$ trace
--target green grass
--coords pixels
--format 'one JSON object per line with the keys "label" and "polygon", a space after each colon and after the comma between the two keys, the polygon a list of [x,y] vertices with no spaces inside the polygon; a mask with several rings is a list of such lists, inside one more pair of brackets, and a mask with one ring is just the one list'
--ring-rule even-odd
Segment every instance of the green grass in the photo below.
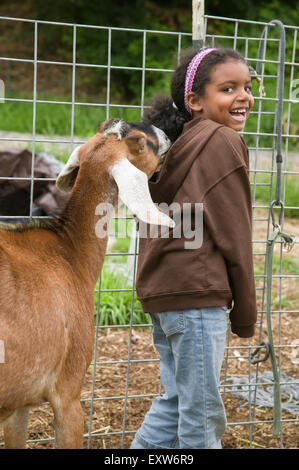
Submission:
{"label": "green grass", "polygon": [[[281,272],[284,275],[299,275],[299,258],[282,257]],[[272,275],[280,275],[280,257],[275,255],[273,256],[273,260]],[[255,275],[264,275],[264,259],[259,262],[255,262]]]}
{"label": "green grass", "polygon": [[[69,104],[62,104],[36,103],[36,126],[35,130],[37,134],[68,136],[71,134],[71,122],[72,106]],[[5,131],[11,131],[25,133],[32,133],[33,127],[33,103],[12,101],[6,101],[0,105],[0,113],[1,119],[0,130]],[[74,111],[74,127],[73,131],[74,135],[84,137],[90,137],[96,132],[98,123],[106,120],[106,106],[98,106],[76,105]],[[118,117],[131,122],[140,121],[140,113],[139,109],[114,107],[110,109],[110,117]],[[57,96],[43,96],[38,98],[50,101],[66,101],[63,97]],[[10,98],[25,99],[25,96],[15,92],[6,93]]]}
{"label": "green grass", "polygon": [[[275,122],[276,104],[274,100],[276,97],[276,81],[270,78],[264,82],[266,95],[264,100],[259,99],[260,94],[257,82],[253,81],[252,93],[255,98],[255,102],[251,113],[246,123],[244,137],[248,146],[255,146],[271,148],[276,144],[272,135],[257,135],[260,134],[271,134],[275,133]],[[284,102],[283,107],[282,126],[283,134],[294,135],[298,135],[299,131],[299,107],[297,103],[292,103],[289,109],[289,104]],[[288,142],[288,151],[299,151],[298,139],[289,137]],[[289,79],[286,75],[285,86],[285,98],[289,97]],[[285,137],[282,140],[282,149],[285,150]],[[259,121],[258,116],[259,111],[262,113]],[[251,133],[250,135],[246,135],[246,132]]]}
{"label": "green grass", "polygon": [[[125,325],[130,323],[130,319],[132,304],[132,287],[128,282],[125,274],[121,271],[113,270],[107,266],[104,266],[101,277],[101,285],[100,297],[98,292],[95,293],[95,319],[96,319],[98,303],[100,301],[99,308],[99,325]],[[144,314],[142,307],[135,294],[134,293],[133,314],[133,324],[147,324],[151,322],[149,315]],[[117,292],[120,289],[128,289],[128,291]],[[100,285],[97,282],[96,289],[97,291]],[[102,292],[108,290],[111,292]]]}
{"label": "green grass", "polygon": [[[298,207],[299,195],[299,184],[298,175],[287,174],[285,182],[285,200],[283,200],[284,176],[282,176],[282,181],[281,198],[284,203],[284,206],[294,207]],[[255,200],[259,203],[263,205],[269,205],[269,203],[275,199],[276,181],[276,174],[273,179],[272,186],[272,191],[270,195],[270,186],[258,185],[255,186]],[[291,218],[299,219],[299,210],[295,209],[284,209],[284,216]],[[257,183],[265,184],[265,185],[270,183],[270,175],[263,174],[257,174],[256,179]],[[250,179],[253,184],[254,181],[254,175],[250,174]]]}
{"label": "green grass", "polygon": [[[128,253],[130,250],[131,235],[133,227],[133,224],[135,224],[135,221],[131,219],[120,219],[116,218],[111,221],[109,230],[109,234],[112,234],[115,238],[111,251],[115,253]],[[112,259],[112,263],[121,263],[123,264],[127,262],[128,256],[122,255],[124,256],[118,256]]]}
{"label": "green grass", "polygon": [[[124,265],[128,262],[129,257],[124,254],[129,252],[132,229],[134,221],[129,219],[116,219],[112,220],[109,231],[109,233],[115,235],[115,240],[110,251],[113,253],[120,253],[120,256],[109,256],[103,268],[100,281],[96,284],[95,301],[95,321],[96,318],[98,303],[100,308],[99,325],[120,325],[129,324],[130,320],[132,305],[132,281],[128,279],[129,266]],[[133,301],[133,318],[132,320],[134,324],[147,324],[151,322],[149,315],[145,315],[135,293]],[[100,284],[100,297],[98,291]],[[108,290],[110,292],[102,292]]]}
{"label": "green grass", "polygon": [[[284,257],[283,259],[282,257],[282,273],[284,274],[295,275],[299,275],[299,259],[297,258],[288,258]],[[273,258],[273,274],[277,274],[276,275],[280,274],[280,258],[275,256]]]}
{"label": "green grass", "polygon": [[[113,246],[113,252],[122,253],[127,253],[129,252],[130,244],[130,238],[128,237],[124,238],[118,238],[115,242]],[[119,259],[115,260],[112,260],[112,262],[125,263],[127,262],[128,256],[120,256],[116,257]]]}

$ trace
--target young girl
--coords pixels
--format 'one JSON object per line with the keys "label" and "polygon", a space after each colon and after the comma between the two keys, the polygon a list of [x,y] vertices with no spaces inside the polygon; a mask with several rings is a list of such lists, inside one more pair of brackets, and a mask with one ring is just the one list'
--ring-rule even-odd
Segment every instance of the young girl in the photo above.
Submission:
{"label": "young girl", "polygon": [[201,246],[187,250],[184,237],[141,238],[136,287],[144,311],[150,313],[152,318],[154,344],[160,356],[160,372],[165,394],[155,399],[130,448],[168,449],[173,448],[221,448],[221,439],[226,427],[225,411],[218,387],[225,346],[228,308],[232,332],[243,338],[253,337],[256,318],[256,306],[251,237],[251,196],[248,170],[249,160],[246,144],[238,132],[242,130],[254,102],[251,92],[251,79],[249,69],[243,57],[236,50],[207,48],[186,55],[172,77],[171,88],[172,98],[158,96],[148,115],[148,122],[165,131],[173,143],[165,158],[156,180],[150,182],[150,191],[154,202],[188,204],[203,203],[203,240]]}

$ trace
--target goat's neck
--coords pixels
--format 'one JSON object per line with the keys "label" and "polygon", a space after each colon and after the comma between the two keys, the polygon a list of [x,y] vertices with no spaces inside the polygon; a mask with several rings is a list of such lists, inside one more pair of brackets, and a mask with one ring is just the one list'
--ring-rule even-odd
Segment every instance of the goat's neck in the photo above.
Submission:
{"label": "goat's neck", "polygon": [[[88,282],[95,284],[101,271],[104,261],[107,245],[109,224],[113,214],[111,210],[114,206],[117,200],[117,190],[116,186],[110,178],[104,178],[101,183],[95,184],[83,175],[78,174],[76,185],[71,194],[63,215],[64,221],[64,226],[63,235],[68,246],[74,254],[73,261],[77,269],[81,272],[83,277],[87,274]],[[106,206],[108,210],[105,215],[103,210]]]}

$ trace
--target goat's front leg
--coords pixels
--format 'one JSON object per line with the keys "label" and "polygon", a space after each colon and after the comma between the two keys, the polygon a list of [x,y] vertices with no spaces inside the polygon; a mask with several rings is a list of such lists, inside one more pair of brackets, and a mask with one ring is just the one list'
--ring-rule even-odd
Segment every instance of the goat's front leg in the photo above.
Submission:
{"label": "goat's front leg", "polygon": [[83,447],[84,419],[84,416],[79,397],[78,399],[68,401],[67,399],[57,404],[53,405],[54,414],[55,418],[54,422],[56,439],[56,448],[65,449],[75,449]]}
{"label": "goat's front leg", "polygon": [[12,415],[8,417],[4,423],[4,435],[5,447],[9,449],[22,449],[26,447],[27,431],[28,418],[29,408],[23,408],[15,411]]}

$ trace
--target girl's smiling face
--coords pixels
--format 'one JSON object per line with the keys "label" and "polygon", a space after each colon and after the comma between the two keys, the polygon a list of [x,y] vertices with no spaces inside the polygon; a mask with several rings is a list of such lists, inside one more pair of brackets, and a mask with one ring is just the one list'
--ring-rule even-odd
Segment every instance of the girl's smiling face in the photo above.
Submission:
{"label": "girl's smiling face", "polygon": [[211,71],[210,80],[206,85],[204,95],[200,96],[194,92],[190,92],[187,96],[188,103],[193,113],[193,119],[200,116],[217,122],[225,125],[237,131],[241,131],[244,128],[246,120],[254,104],[254,100],[251,91],[251,79],[249,70],[247,65],[239,60],[229,59],[226,62],[218,65]]}

